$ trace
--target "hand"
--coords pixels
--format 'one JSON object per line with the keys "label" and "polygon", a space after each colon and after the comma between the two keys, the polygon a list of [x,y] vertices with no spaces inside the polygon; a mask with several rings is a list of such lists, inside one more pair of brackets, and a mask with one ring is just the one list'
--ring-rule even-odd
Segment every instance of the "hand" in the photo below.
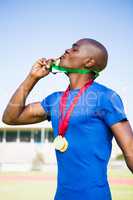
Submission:
{"label": "hand", "polygon": [[30,75],[36,79],[40,79],[46,76],[51,72],[49,70],[50,66],[49,68],[51,61],[52,60],[46,60],[46,58],[42,58],[38,60],[37,60],[33,66],[30,72]]}

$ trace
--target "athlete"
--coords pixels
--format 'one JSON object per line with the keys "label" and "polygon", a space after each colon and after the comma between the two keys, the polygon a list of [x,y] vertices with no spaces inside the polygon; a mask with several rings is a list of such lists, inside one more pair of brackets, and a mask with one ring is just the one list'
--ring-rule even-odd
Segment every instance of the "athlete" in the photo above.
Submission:
{"label": "athlete", "polygon": [[74,43],[71,48],[66,50],[64,54],[60,58],[58,69],[64,71],[69,78],[70,83],[66,91],[61,91],[55,92],[45,98],[40,102],[35,102],[26,105],[26,99],[32,89],[39,80],[49,74],[51,69],[47,66],[52,66],[53,60],[40,59],[33,65],[32,69],[26,78],[16,90],[8,104],[3,115],[3,122],[10,125],[19,125],[32,124],[48,120],[52,122],[52,124],[54,135],[54,144],[56,152],[58,168],[57,187],[54,200],[111,200],[111,195],[107,177],[107,166],[111,153],[112,143],[112,139],[114,136],[123,153],[128,168],[133,172],[133,133],[129,122],[126,116],[121,98],[119,96],[116,92],[96,82],[95,80],[98,74],[107,66],[108,56],[107,50],[102,44],[97,41],[92,39],[84,38]]}

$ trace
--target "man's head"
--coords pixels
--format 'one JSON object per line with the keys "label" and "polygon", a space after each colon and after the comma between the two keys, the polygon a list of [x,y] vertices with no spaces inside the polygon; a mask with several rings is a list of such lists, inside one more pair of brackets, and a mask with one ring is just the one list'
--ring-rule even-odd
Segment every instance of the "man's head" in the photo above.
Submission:
{"label": "man's head", "polygon": [[64,54],[61,58],[61,60],[60,64],[62,67],[71,68],[81,68],[79,69],[87,68],[91,70],[101,71],[102,70],[106,67],[108,58],[108,54],[106,49],[102,44],[95,40],[86,38],[85,39],[81,39],[72,45],[72,48],[66,50]]}

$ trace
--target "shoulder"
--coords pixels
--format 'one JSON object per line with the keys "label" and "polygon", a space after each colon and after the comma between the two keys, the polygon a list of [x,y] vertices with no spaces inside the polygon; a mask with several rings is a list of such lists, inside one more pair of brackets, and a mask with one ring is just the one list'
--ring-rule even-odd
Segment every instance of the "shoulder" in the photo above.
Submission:
{"label": "shoulder", "polygon": [[112,97],[115,96],[119,96],[117,92],[110,88],[106,86],[96,82],[94,82],[94,91],[99,94],[99,95],[102,99],[103,97],[107,98],[107,99]]}
{"label": "shoulder", "polygon": [[63,91],[58,91],[54,92],[48,95],[47,97],[52,98],[56,98],[60,96],[61,96],[62,92]]}
{"label": "shoulder", "polygon": [[62,93],[63,92],[54,92],[48,95],[49,96],[44,97],[42,101],[40,102],[42,107],[43,107],[46,112],[50,112],[51,107],[52,107],[58,104],[60,99],[60,97]]}
{"label": "shoulder", "polygon": [[108,87],[97,82],[94,82],[94,89],[98,91],[99,92],[101,92],[107,94],[114,93],[115,91]]}
{"label": "shoulder", "polygon": [[51,102],[55,101],[59,99],[62,93],[62,91],[57,91],[55,92],[54,92],[50,94],[43,99],[44,100],[50,103]]}
{"label": "shoulder", "polygon": [[112,89],[108,87],[103,85],[96,82],[94,82],[94,90],[97,95],[99,102],[99,104],[105,106],[105,105],[108,106],[111,104],[116,104],[114,105],[118,104],[118,105],[122,104],[122,102],[121,98],[117,92]]}

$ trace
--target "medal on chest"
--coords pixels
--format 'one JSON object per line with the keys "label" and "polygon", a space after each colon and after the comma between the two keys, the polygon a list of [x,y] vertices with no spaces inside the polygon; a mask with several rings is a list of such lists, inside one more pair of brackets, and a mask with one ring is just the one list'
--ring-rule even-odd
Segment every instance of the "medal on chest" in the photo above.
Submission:
{"label": "medal on chest", "polygon": [[54,140],[53,144],[56,150],[59,150],[61,152],[65,152],[66,151],[68,147],[68,143],[65,137],[63,137],[60,135],[58,135]]}
{"label": "medal on chest", "polygon": [[59,152],[64,152],[68,149],[69,145],[67,140],[64,136],[68,128],[69,123],[71,114],[72,114],[74,108],[83,92],[85,92],[85,91],[93,82],[93,80],[92,80],[88,82],[87,82],[80,90],[76,96],[75,96],[73,101],[72,102],[65,115],[64,117],[64,111],[66,107],[67,100],[69,93],[70,89],[70,85],[64,93],[61,98],[60,104],[60,108],[61,116],[59,122],[59,134],[54,140],[53,144],[56,150],[61,151]]}

